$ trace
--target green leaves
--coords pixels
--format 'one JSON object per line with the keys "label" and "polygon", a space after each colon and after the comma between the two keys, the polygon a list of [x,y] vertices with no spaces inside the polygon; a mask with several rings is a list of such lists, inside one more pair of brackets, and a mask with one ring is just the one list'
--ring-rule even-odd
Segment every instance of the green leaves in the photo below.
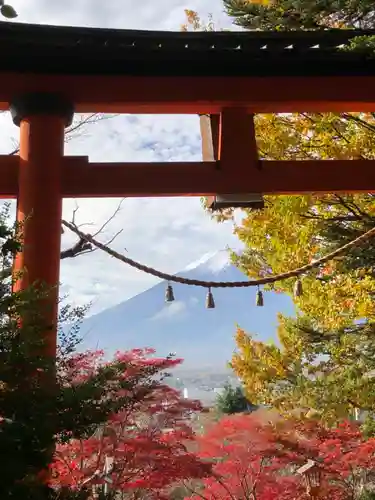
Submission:
{"label": "green leaves", "polygon": [[2,2],[1,2],[0,12],[2,16],[8,19],[13,19],[17,17],[18,15],[15,9],[10,5],[6,4],[2,4]]}
{"label": "green leaves", "polygon": [[375,56],[375,36],[359,36],[352,39],[349,44],[342,47],[342,50],[348,52],[352,51],[359,52],[366,55],[373,57]]}
{"label": "green leaves", "polygon": [[233,18],[235,23],[247,29],[276,30],[305,30],[331,28],[373,28],[374,4],[372,0],[359,0],[354,2],[350,0],[343,0],[339,2],[335,0],[316,1],[308,0],[274,0],[267,2],[256,0],[224,0],[225,9],[228,15]]}
{"label": "green leaves", "polygon": [[223,393],[218,396],[216,402],[216,408],[219,413],[228,414],[233,414],[243,412],[247,410],[251,407],[254,408],[253,405],[250,405],[245,395],[243,390],[241,386],[233,387],[229,384],[224,387]]}

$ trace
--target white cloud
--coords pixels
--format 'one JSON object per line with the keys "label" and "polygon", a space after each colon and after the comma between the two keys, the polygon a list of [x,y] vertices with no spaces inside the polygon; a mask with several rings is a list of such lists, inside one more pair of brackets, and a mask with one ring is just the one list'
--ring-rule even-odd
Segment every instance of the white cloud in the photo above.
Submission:
{"label": "white cloud", "polygon": [[186,312],[187,308],[186,304],[182,301],[174,301],[162,309],[151,318],[151,320],[158,320],[163,319],[163,320],[172,318],[183,315]]}
{"label": "white cloud", "polygon": [[145,0],[139,3],[132,0],[65,0],[61,2],[54,0],[11,0],[18,13],[20,22],[32,22],[36,23],[81,26],[86,26],[106,28],[163,30],[179,30],[180,25],[184,22],[184,9],[196,10],[204,19],[209,14],[213,14],[220,27],[230,27],[230,20],[226,18],[223,12],[223,5],[222,0]]}
{"label": "white cloud", "polygon": [[[121,211],[99,239],[103,241],[122,229],[122,232],[112,245],[121,253],[126,247],[129,257],[170,273],[176,273],[207,252],[211,253],[237,243],[230,225],[214,223],[204,212],[198,198],[126,199]],[[129,116],[124,115],[89,126],[83,135],[67,144],[66,154],[89,155],[91,161],[179,161],[200,159],[200,139],[198,118],[194,116]],[[67,0],[63,2],[51,0],[11,0],[19,14],[19,22],[27,22],[135,29],[178,30],[184,19],[184,8],[196,9],[204,18],[209,12],[224,26],[229,26],[230,22],[223,14],[222,0],[146,0],[137,3],[133,0]],[[76,303],[94,302],[93,313],[138,294],[154,284],[158,280],[143,273],[138,272],[98,251],[93,254],[62,262],[61,273],[62,293],[68,293],[71,300]],[[78,223],[93,223],[86,229],[90,232],[101,225],[115,209],[119,200],[113,199],[79,199]],[[1,134],[0,139],[0,153],[8,153],[14,146],[19,133],[6,113],[0,117]],[[69,218],[75,205],[75,200],[64,200],[64,217]],[[63,247],[68,247],[75,239],[67,231],[63,238]]]}
{"label": "white cloud", "polygon": [[192,306],[195,306],[199,304],[199,299],[196,297],[190,297],[189,302]]}

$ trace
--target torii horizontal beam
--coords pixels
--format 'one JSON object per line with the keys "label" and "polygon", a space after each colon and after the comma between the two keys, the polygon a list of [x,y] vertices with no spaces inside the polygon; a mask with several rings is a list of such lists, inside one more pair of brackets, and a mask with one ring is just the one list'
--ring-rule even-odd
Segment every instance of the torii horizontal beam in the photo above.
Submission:
{"label": "torii horizontal beam", "polygon": [[[193,79],[179,90],[176,79],[139,80],[135,79],[110,79],[111,84],[104,93],[96,91],[96,86],[106,85],[107,80],[93,78],[90,82],[84,78],[76,80],[76,87],[64,76],[42,78],[23,74],[0,80],[0,102],[9,100],[13,122],[20,127],[20,156],[0,156],[0,197],[6,198],[17,197],[17,220],[25,223],[23,227],[24,248],[15,258],[14,269],[16,278],[14,290],[23,290],[33,283],[44,283],[54,288],[48,300],[51,306],[45,313],[46,323],[55,326],[46,335],[49,354],[54,355],[56,351],[56,330],[61,232],[62,203],[63,197],[140,197],[163,196],[210,196],[218,194],[283,194],[341,192],[375,192],[375,160],[289,161],[262,161],[258,158],[253,117],[248,108],[257,98],[251,89],[243,85],[247,78],[241,79],[241,89],[231,85],[236,79],[220,79],[217,87],[211,79]],[[122,109],[133,101],[134,111],[154,106],[153,112],[166,112],[166,108],[177,112],[183,109],[195,114],[200,109],[220,109],[217,131],[207,131],[202,142],[204,149],[216,150],[213,161],[172,163],[90,163],[87,157],[64,157],[64,130],[72,124],[75,106],[81,111],[111,111],[105,106],[114,104]],[[364,80],[358,79],[352,82],[352,88],[333,87],[332,80],[327,81],[326,98],[338,103],[342,99],[346,100],[345,109],[350,109],[348,100],[355,97],[369,104],[375,85],[375,76]],[[285,81],[280,88],[271,89],[270,84],[260,98],[286,104],[293,96],[293,88],[285,90]],[[310,103],[322,96],[312,86],[309,92],[295,90],[302,102],[312,96]],[[235,104],[228,107],[221,107],[226,100]],[[28,89],[29,93],[17,95],[20,91]],[[263,79],[256,79],[260,87]]]}
{"label": "torii horizontal beam", "polygon": [[[375,160],[340,160],[272,161],[260,161],[258,169],[252,168],[246,183],[241,175],[232,175],[232,171],[220,169],[220,162],[119,163],[89,163],[87,157],[74,156],[62,158],[62,196],[68,198],[103,197],[206,196],[222,193],[237,193],[288,194],[342,192],[375,192]],[[0,156],[0,198],[16,198],[18,193],[18,172],[20,160],[19,156]]]}
{"label": "torii horizontal beam", "polygon": [[375,104],[375,76],[289,77],[155,77],[60,75],[48,75],[25,73],[5,73],[1,74],[0,97],[0,110],[7,111],[15,95],[33,92],[51,92],[63,95],[75,105],[76,113],[96,113],[175,114],[216,114],[229,107],[241,107],[252,113],[321,112],[373,112]]}

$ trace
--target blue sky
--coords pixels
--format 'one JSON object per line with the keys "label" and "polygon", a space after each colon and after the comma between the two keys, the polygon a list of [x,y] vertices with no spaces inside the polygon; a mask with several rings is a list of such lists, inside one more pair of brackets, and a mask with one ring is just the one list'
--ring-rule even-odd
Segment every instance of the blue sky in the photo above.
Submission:
{"label": "blue sky", "polygon": [[[122,251],[126,248],[130,257],[165,271],[176,273],[206,253],[238,245],[230,224],[217,224],[202,210],[199,199],[176,198],[153,199],[129,199],[124,201],[121,211],[101,238],[109,238],[122,228],[122,232],[113,245],[116,250]],[[201,159],[198,117],[192,116],[131,116],[123,115],[88,126],[81,136],[69,142],[66,147],[66,154],[89,155],[91,161],[181,161]],[[230,21],[223,12],[222,0],[145,0],[138,2],[131,0],[11,0],[19,15],[18,22],[133,29],[178,30],[184,21],[184,8],[195,9],[205,18],[210,12],[221,27],[230,27]],[[96,312],[133,296],[155,284],[155,279],[132,269],[106,255],[97,253],[71,260],[63,261],[61,269],[62,291],[67,293],[73,303],[82,304],[93,301],[92,312]],[[79,209],[76,222],[93,224],[86,231],[93,231],[107,219],[115,209],[119,200],[113,199],[78,199]],[[10,118],[6,112],[0,116],[0,154],[7,154],[18,140],[18,129],[12,125]],[[64,217],[70,219],[76,200],[64,200]],[[63,238],[63,247],[69,246],[74,240],[73,235],[65,234]]]}

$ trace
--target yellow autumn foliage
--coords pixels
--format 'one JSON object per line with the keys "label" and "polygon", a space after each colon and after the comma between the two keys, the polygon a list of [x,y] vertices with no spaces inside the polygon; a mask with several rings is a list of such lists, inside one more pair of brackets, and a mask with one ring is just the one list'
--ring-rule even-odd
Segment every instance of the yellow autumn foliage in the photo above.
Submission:
{"label": "yellow autumn foliage", "polygon": [[[375,391],[372,387],[372,370],[375,374],[375,250],[371,253],[373,245],[366,245],[364,249],[351,251],[352,257],[336,260],[302,277],[304,294],[295,301],[296,318],[287,318],[280,314],[276,343],[272,344],[262,342],[239,327],[236,334],[237,351],[232,360],[232,367],[243,381],[250,400],[255,403],[267,403],[285,414],[296,408],[312,409],[324,419],[333,420],[349,415],[355,407],[375,411]],[[245,250],[240,256],[233,255],[233,262],[250,278],[282,273],[315,260],[366,231],[375,224],[375,199],[370,195],[320,195],[312,194],[297,196],[267,196],[265,209],[261,211],[245,211],[241,222],[235,226],[235,233],[244,244]],[[309,112],[279,115],[256,115],[255,120],[257,143],[260,157],[265,160],[352,159],[375,159],[375,113],[313,114]],[[197,30],[214,29],[212,20],[206,25],[196,12],[188,11],[185,29]],[[268,289],[292,295],[294,279],[273,284]],[[227,210],[215,216],[220,221],[231,218],[232,212]]]}

